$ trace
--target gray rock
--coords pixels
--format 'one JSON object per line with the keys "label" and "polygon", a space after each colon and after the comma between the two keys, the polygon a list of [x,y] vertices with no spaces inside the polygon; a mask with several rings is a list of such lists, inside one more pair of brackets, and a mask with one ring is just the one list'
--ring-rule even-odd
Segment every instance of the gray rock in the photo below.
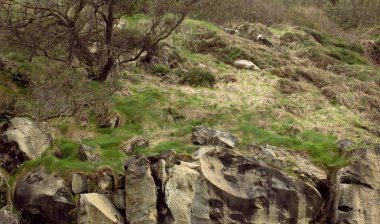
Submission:
{"label": "gray rock", "polygon": [[89,146],[85,145],[82,144],[78,149],[79,155],[81,160],[84,161],[100,161],[100,155],[95,152],[95,149]]}
{"label": "gray rock", "polygon": [[111,113],[106,117],[100,120],[99,126],[102,128],[117,128],[122,126],[123,124],[123,122],[121,116],[117,113]]}
{"label": "gray rock", "polygon": [[166,172],[166,162],[164,159],[160,159],[159,161],[151,166],[152,174],[154,178],[155,176],[156,181],[158,181],[161,189],[163,189],[166,182],[168,178],[168,176]]}
{"label": "gray rock", "polygon": [[18,168],[19,165],[26,160],[34,160],[40,157],[52,143],[52,139],[50,134],[41,129],[37,124],[26,118],[14,118],[4,125],[0,134],[0,165],[6,169],[11,172]]}
{"label": "gray rock", "polygon": [[197,126],[193,128],[192,138],[191,136],[192,141],[194,144],[203,145],[213,145],[225,147],[230,148],[234,148],[238,142],[238,138],[234,136],[230,133],[228,132],[215,129],[203,126]]}
{"label": "gray rock", "polygon": [[241,69],[258,70],[256,71],[261,70],[260,68],[251,61],[247,60],[243,60],[242,59],[234,61],[233,66],[234,64],[234,67]]}
{"label": "gray rock", "polygon": [[80,194],[80,206],[78,218],[78,223],[81,224],[123,224],[124,220],[123,216],[122,216],[111,202],[105,195],[94,193],[88,194]]}
{"label": "gray rock", "polygon": [[137,156],[130,159],[126,161],[125,165],[126,173],[125,177],[126,193],[126,216],[129,224],[142,223],[153,224],[157,223],[157,211],[156,207],[157,197],[157,191],[154,180],[151,173],[150,164],[149,160],[144,156]]}
{"label": "gray rock", "polygon": [[380,151],[375,147],[370,147],[356,150],[351,157],[352,161],[348,167],[341,169],[338,175],[338,187],[334,193],[337,194],[336,218],[335,223],[377,223],[380,218],[380,208],[379,204],[380,200],[380,167],[379,163],[380,159]]}
{"label": "gray rock", "polygon": [[201,172],[195,187],[195,195],[192,203],[191,212],[191,223],[305,223],[312,223],[317,221],[323,201],[322,197],[315,188],[295,178],[288,176],[276,169],[269,167],[263,163],[249,156],[243,156],[230,151],[225,151],[218,153],[206,153],[200,158]]}
{"label": "gray rock", "polygon": [[14,205],[23,215],[33,223],[48,223],[65,224],[74,222],[74,213],[75,205],[73,201],[73,198],[68,187],[63,179],[54,175],[48,174],[43,168],[21,177],[16,183],[14,195]]}
{"label": "gray rock", "polygon": [[125,153],[129,153],[133,152],[136,148],[143,147],[148,147],[149,145],[149,139],[145,137],[141,136],[139,136],[134,138],[133,138],[127,141],[122,144],[121,148]]}
{"label": "gray rock", "polygon": [[113,203],[119,211],[125,211],[126,207],[125,197],[126,193],[125,190],[121,189],[116,189],[111,195],[111,199]]}
{"label": "gray rock", "polygon": [[86,192],[88,192],[89,188],[90,181],[89,178],[83,175],[77,173],[73,173],[72,176],[72,178],[71,187],[74,194],[78,194]]}

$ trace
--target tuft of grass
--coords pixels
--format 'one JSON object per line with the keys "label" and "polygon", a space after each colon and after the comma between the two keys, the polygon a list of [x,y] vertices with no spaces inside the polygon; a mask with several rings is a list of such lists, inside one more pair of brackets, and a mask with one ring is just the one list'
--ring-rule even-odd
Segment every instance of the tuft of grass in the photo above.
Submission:
{"label": "tuft of grass", "polygon": [[344,49],[345,48],[332,47],[327,55],[328,55],[338,60],[346,63],[352,65],[359,64],[363,64],[363,65],[367,64],[367,60],[361,55],[357,53],[350,50]]}
{"label": "tuft of grass", "polygon": [[155,75],[162,76],[164,76],[170,73],[170,69],[169,66],[168,66],[164,64],[156,64],[158,65],[153,65],[152,69],[152,73]]}
{"label": "tuft of grass", "polygon": [[153,155],[158,154],[162,152],[174,149],[177,153],[185,153],[190,154],[194,152],[197,148],[197,146],[186,144],[184,144],[176,142],[166,141],[167,142],[162,142],[152,147],[136,149],[135,153],[139,154],[141,153],[147,155]]}
{"label": "tuft of grass", "polygon": [[182,84],[189,85],[195,87],[212,87],[216,84],[216,79],[214,75],[209,71],[199,68],[192,68],[184,74],[183,75],[180,82]]}

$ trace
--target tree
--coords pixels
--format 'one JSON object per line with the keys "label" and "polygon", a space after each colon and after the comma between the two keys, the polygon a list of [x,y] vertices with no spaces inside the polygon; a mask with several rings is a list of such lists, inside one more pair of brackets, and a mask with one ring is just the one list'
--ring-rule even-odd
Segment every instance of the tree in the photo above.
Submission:
{"label": "tree", "polygon": [[[74,0],[2,0],[0,4],[0,15],[3,19],[0,25],[6,32],[6,36],[12,45],[19,45],[30,52],[30,61],[36,56],[42,56],[74,66],[84,66],[90,78],[98,81],[104,82],[115,67],[137,59],[145,52],[149,52],[162,40],[168,37],[180,24],[185,18],[191,8],[198,0]],[[136,14],[140,15],[141,20],[136,20]]]}

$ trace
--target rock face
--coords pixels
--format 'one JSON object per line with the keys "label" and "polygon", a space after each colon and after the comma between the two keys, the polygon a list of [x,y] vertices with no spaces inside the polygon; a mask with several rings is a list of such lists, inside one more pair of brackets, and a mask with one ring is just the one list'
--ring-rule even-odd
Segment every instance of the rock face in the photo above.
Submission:
{"label": "rock face", "polygon": [[95,149],[89,146],[85,145],[82,144],[78,149],[80,159],[83,161],[100,161],[100,155],[96,153],[95,154]]}
{"label": "rock face", "polygon": [[259,67],[252,62],[248,60],[236,60],[236,62],[235,60],[233,64],[234,66],[235,67],[241,69],[259,70],[262,70]]}
{"label": "rock face", "polygon": [[288,176],[278,170],[268,167],[263,163],[251,157],[245,157],[228,151],[224,151],[219,153],[210,152],[203,155],[200,160],[201,168],[201,175],[197,182],[195,197],[192,204],[192,223],[309,223],[317,220],[323,201],[318,191],[313,187],[301,181]]}
{"label": "rock face", "polygon": [[238,141],[237,137],[233,136],[232,134],[228,132],[215,129],[203,126],[197,126],[193,128],[192,136],[191,139],[194,144],[203,145],[213,145],[220,146],[228,148],[234,148]]}
{"label": "rock face", "polygon": [[82,193],[83,193],[89,190],[89,186],[90,182],[89,178],[83,175],[75,173],[73,173],[72,177],[71,186],[73,193],[77,194]]}
{"label": "rock face", "polygon": [[121,148],[125,153],[129,153],[133,152],[136,148],[141,147],[148,147],[149,145],[149,139],[145,137],[141,136],[139,136],[134,138],[133,138],[127,141],[122,144]]}
{"label": "rock face", "polygon": [[6,124],[2,128],[0,136],[0,165],[6,169],[11,172],[15,170],[20,164],[26,160],[33,160],[39,158],[42,154],[52,143],[52,139],[50,135],[38,127],[37,124],[26,118],[13,118]]}
{"label": "rock face", "polygon": [[150,164],[149,160],[144,156],[137,156],[139,157],[134,157],[128,160],[125,165],[126,175],[125,180],[126,190],[126,216],[129,224],[139,223],[143,223],[152,224],[157,222],[157,211],[156,207],[157,197],[157,192],[155,183],[151,173]]}
{"label": "rock face", "polygon": [[168,206],[174,219],[174,223],[182,224],[191,223],[191,206],[194,199],[195,193],[195,189],[196,181],[199,175],[197,171],[184,166],[176,166],[170,176],[165,188],[165,200]]}
{"label": "rock face", "polygon": [[81,224],[123,224],[124,222],[123,216],[119,212],[107,197],[101,194],[93,193],[88,194],[82,194],[80,197],[80,206],[78,223]]}
{"label": "rock face", "polygon": [[74,223],[74,212],[75,206],[72,200],[72,196],[64,180],[56,176],[48,174],[42,169],[40,169],[21,178],[16,185],[14,195],[14,205],[19,210],[29,219],[31,224],[49,223],[60,224]]}
{"label": "rock face", "polygon": [[341,170],[338,176],[339,185],[337,191],[338,202],[336,214],[336,223],[378,223],[380,219],[380,208],[379,204],[380,192],[380,146],[375,146],[375,147],[356,150],[352,156],[354,159],[349,167],[347,167]]}

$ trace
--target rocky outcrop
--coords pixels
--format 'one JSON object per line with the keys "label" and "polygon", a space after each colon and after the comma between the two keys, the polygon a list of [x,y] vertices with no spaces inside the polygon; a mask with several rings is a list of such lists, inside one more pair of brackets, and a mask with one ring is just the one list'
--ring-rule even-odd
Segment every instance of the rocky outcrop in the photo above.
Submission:
{"label": "rocky outcrop", "polygon": [[185,166],[175,166],[172,173],[170,175],[169,179],[166,184],[165,191],[165,200],[170,210],[174,220],[174,223],[178,224],[182,224],[191,223],[191,207],[194,199],[195,193],[195,189],[196,181],[200,173],[192,169]]}
{"label": "rocky outcrop", "polygon": [[139,137],[135,137],[127,141],[122,144],[121,149],[126,153],[132,153],[136,148],[147,147],[149,146],[149,139],[145,137],[141,136],[137,136]]}
{"label": "rocky outcrop", "polygon": [[191,139],[194,144],[201,145],[213,145],[220,146],[228,148],[234,148],[238,142],[238,138],[234,136],[230,133],[228,132],[215,129],[209,127],[201,126],[197,126],[193,128],[192,136]]}
{"label": "rocky outcrop", "polygon": [[89,178],[84,175],[79,174],[77,173],[73,173],[72,176],[71,187],[74,194],[78,194],[86,192],[89,190],[90,181]]}
{"label": "rocky outcrop", "polygon": [[355,151],[352,156],[353,160],[349,166],[341,170],[338,175],[338,187],[336,192],[337,196],[336,220],[335,223],[350,223],[354,224],[374,223],[378,223],[380,219],[380,208],[379,204],[380,192],[380,145],[377,146],[365,148]]}
{"label": "rocky outcrop", "polygon": [[105,195],[94,193],[84,194],[80,195],[80,206],[78,218],[78,223],[81,224],[123,224],[124,220],[123,216],[122,216],[111,202]]}
{"label": "rocky outcrop", "polygon": [[260,68],[251,61],[247,60],[243,60],[242,59],[234,61],[233,66],[234,64],[234,67],[241,69],[259,70],[261,70]]}
{"label": "rocky outcrop", "polygon": [[130,224],[139,223],[143,223],[152,224],[157,222],[157,211],[156,207],[157,197],[157,192],[155,183],[151,173],[150,164],[149,160],[144,156],[138,156],[130,159],[126,161],[125,166],[126,174],[125,178],[126,192],[126,215],[127,219]]}
{"label": "rocky outcrop", "polygon": [[20,164],[26,160],[33,160],[39,158],[42,154],[52,143],[52,139],[50,134],[41,129],[37,124],[26,118],[13,118],[1,128],[0,135],[0,165],[6,169],[10,172],[14,171]]}
{"label": "rocky outcrop", "polygon": [[73,197],[70,193],[70,191],[63,179],[54,175],[49,174],[43,169],[39,169],[24,176],[19,179],[15,187],[14,198],[14,205],[18,210],[22,212],[23,216],[29,220],[31,224],[51,223],[58,224],[74,223],[74,212],[75,206],[73,201]]}
{"label": "rocky outcrop", "polygon": [[78,149],[80,159],[83,161],[100,161],[100,156],[99,154],[95,152],[95,148],[89,147],[91,146],[83,145],[82,143]]}
{"label": "rocky outcrop", "polygon": [[201,176],[197,181],[195,197],[192,206],[192,223],[307,223],[315,221],[320,212],[323,201],[318,191],[313,187],[299,180],[286,175],[278,170],[274,169],[251,157],[242,156],[229,151],[224,151],[219,153],[210,152],[203,155],[200,160],[201,168]]}

